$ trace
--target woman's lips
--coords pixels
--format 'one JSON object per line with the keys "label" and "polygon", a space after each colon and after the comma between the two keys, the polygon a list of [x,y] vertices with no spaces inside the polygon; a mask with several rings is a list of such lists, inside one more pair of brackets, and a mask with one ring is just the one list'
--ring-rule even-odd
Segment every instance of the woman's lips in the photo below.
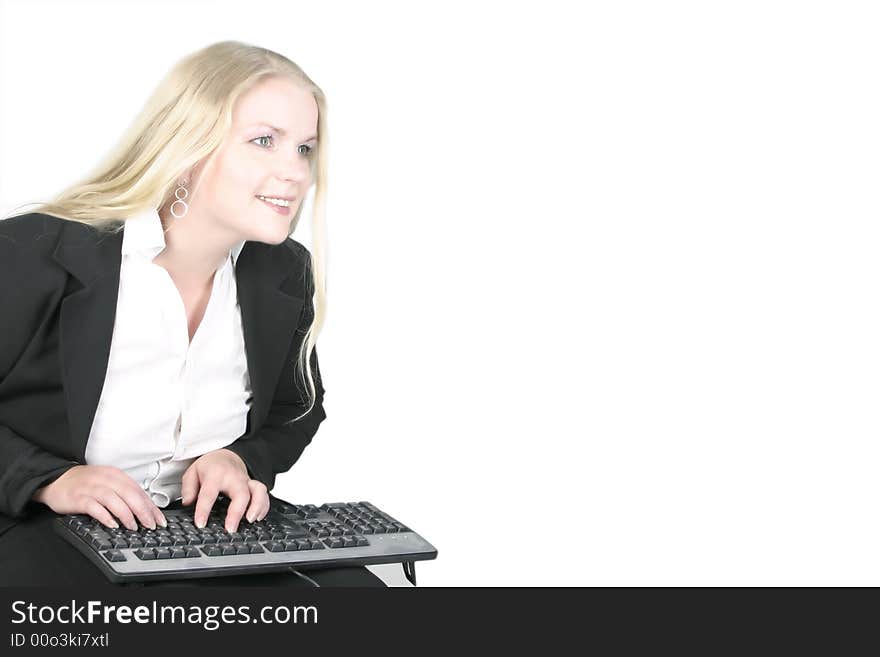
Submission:
{"label": "woman's lips", "polygon": [[256,199],[273,210],[277,213],[281,215],[286,216],[290,214],[290,207],[279,206],[269,202],[261,200],[258,196]]}

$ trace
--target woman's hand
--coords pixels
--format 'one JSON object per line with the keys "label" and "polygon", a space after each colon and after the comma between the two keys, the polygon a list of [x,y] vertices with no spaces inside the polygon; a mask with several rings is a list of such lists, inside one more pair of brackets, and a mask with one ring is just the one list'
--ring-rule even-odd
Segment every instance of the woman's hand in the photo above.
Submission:
{"label": "woman's hand", "polygon": [[240,520],[245,513],[248,521],[262,520],[269,511],[270,502],[266,485],[259,481],[249,478],[246,465],[238,455],[224,448],[206,453],[192,463],[182,477],[182,503],[187,506],[197,499],[194,517],[196,527],[203,528],[219,493],[223,493],[230,498],[225,524],[226,531],[231,533],[237,531]]}
{"label": "woman's hand", "polygon": [[55,481],[37,490],[31,499],[46,505],[58,514],[87,514],[107,526],[114,528],[119,527],[113,516],[117,517],[128,529],[137,530],[136,517],[142,526],[155,529],[157,524],[163,526],[167,524],[163,514],[148,495],[127,473],[115,467],[95,465],[76,465],[69,469]]}

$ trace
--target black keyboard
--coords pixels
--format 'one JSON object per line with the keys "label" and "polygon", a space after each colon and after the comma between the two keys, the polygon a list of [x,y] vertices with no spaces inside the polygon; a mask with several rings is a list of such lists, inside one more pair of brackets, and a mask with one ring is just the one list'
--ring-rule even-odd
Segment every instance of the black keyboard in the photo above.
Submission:
{"label": "black keyboard", "polygon": [[200,529],[193,523],[194,505],[171,510],[162,509],[169,525],[151,530],[139,525],[137,530],[111,529],[87,515],[60,515],[54,522],[56,531],[101,569],[111,582],[120,583],[162,579],[178,579],[284,571],[293,569],[392,563],[401,562],[408,579],[415,585],[414,561],[437,558],[437,549],[408,527],[368,502],[296,505],[270,495],[270,511],[262,521],[251,523],[243,517],[235,534],[227,532],[224,526],[229,500],[221,495],[215,503],[205,527]]}

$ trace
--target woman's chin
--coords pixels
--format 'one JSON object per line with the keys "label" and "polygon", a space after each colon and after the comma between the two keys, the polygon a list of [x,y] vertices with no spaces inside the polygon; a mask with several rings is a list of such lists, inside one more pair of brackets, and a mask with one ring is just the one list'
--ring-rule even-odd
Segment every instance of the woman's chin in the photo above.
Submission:
{"label": "woman's chin", "polygon": [[274,227],[261,230],[260,233],[251,239],[265,243],[275,245],[282,244],[289,236],[289,224],[285,223],[285,225],[279,229]]}

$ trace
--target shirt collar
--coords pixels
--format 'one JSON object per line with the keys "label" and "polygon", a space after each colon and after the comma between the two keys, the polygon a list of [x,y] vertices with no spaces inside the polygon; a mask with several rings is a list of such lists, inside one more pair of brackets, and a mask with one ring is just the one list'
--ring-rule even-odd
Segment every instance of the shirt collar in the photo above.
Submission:
{"label": "shirt collar", "polygon": [[[165,248],[166,244],[162,224],[157,210],[151,209],[132,216],[125,220],[123,235],[122,254],[141,254],[151,260]],[[229,252],[234,268],[239,255],[245,244],[245,239],[234,245]]]}

